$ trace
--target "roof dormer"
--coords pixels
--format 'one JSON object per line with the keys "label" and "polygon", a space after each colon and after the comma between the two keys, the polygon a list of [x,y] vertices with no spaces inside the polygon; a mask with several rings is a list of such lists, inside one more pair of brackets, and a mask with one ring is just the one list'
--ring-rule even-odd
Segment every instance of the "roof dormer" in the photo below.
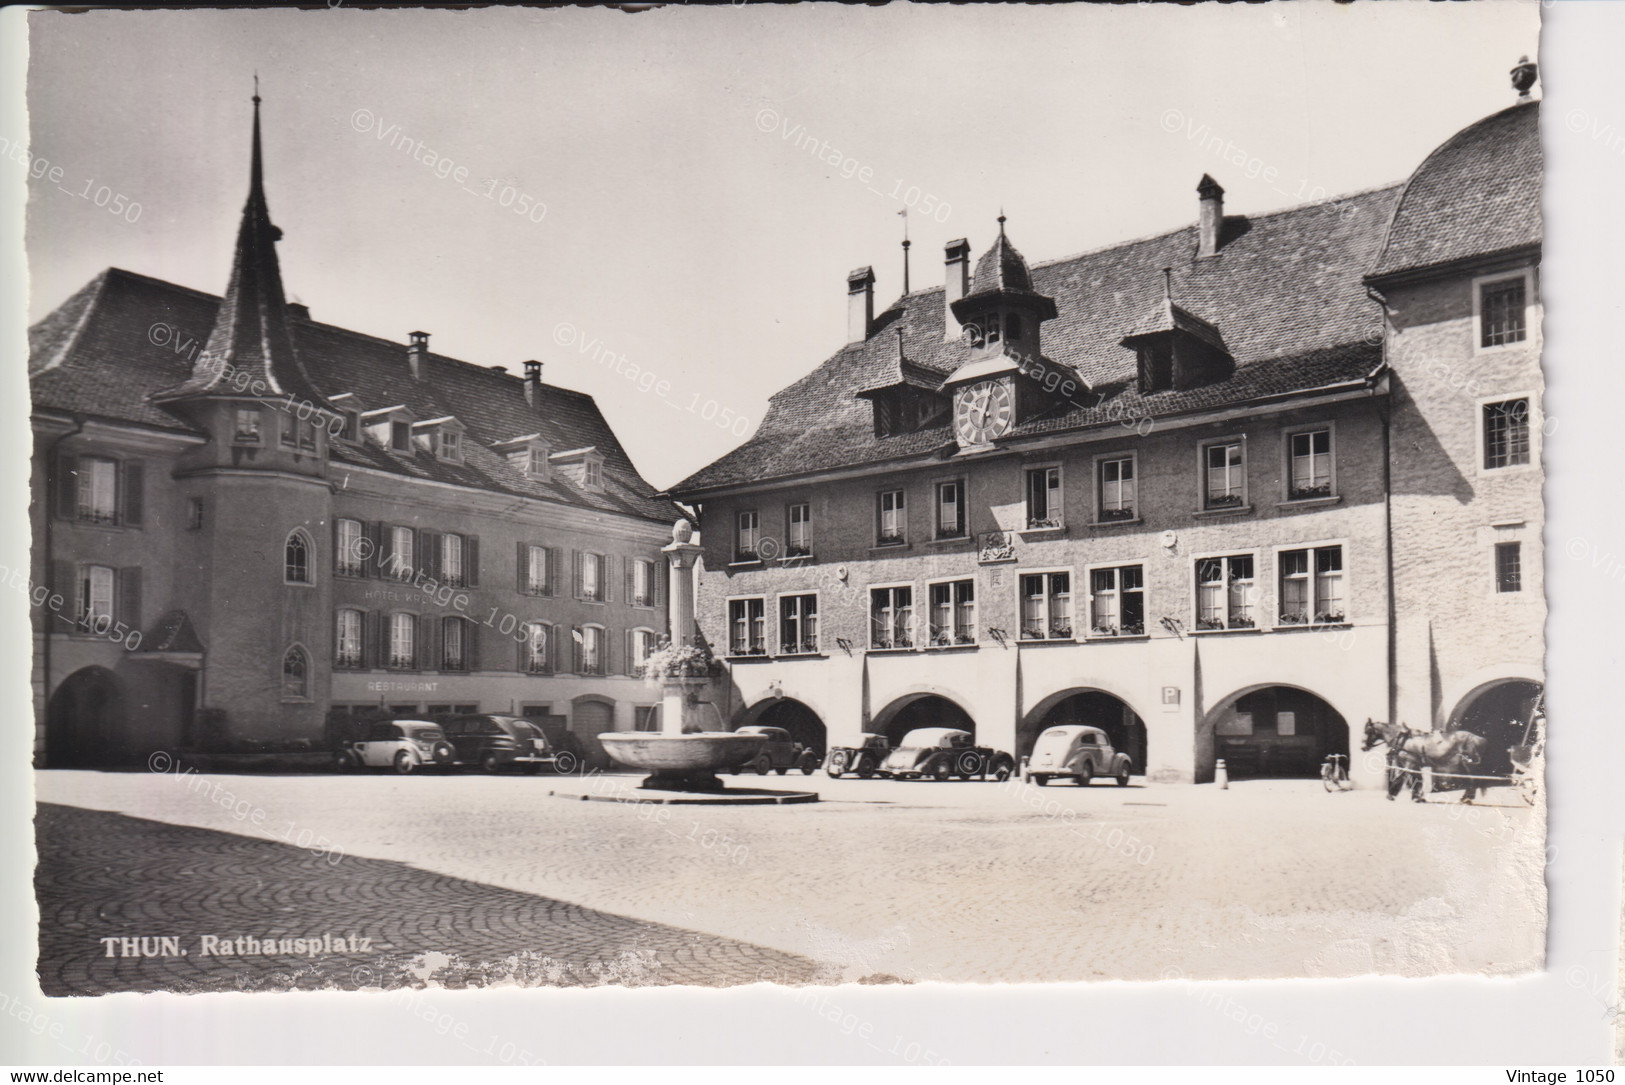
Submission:
{"label": "roof dormer", "polygon": [[459,463],[463,462],[463,439],[466,428],[458,419],[449,415],[414,423],[411,428],[413,441],[419,449],[429,452],[442,462]]}
{"label": "roof dormer", "polygon": [[348,443],[359,443],[362,439],[362,418],[366,411],[365,405],[357,395],[348,391],[327,397],[344,422],[333,436]]}
{"label": "roof dormer", "polygon": [[360,422],[364,432],[390,451],[401,454],[411,454],[414,450],[411,432],[416,415],[403,405],[394,406],[362,412]]}
{"label": "roof dormer", "polygon": [[542,482],[552,481],[553,468],[550,461],[551,447],[548,441],[538,433],[499,442],[492,446],[495,451],[505,456],[510,466],[531,481]]}
{"label": "roof dormer", "polygon": [[1138,359],[1138,390],[1143,396],[1165,391],[1179,391],[1225,379],[1234,372],[1234,361],[1217,327],[1175,303],[1171,297],[1171,269],[1164,269],[1163,296],[1120,343],[1135,351]]}
{"label": "roof dormer", "polygon": [[939,375],[913,362],[906,357],[903,334],[900,328],[897,332],[898,350],[892,365],[878,380],[854,393],[855,397],[871,399],[873,407],[874,431],[877,436],[885,437],[915,432],[940,421],[949,412],[950,400],[940,389],[941,379]]}
{"label": "roof dormer", "polygon": [[604,458],[593,445],[587,447],[554,453],[549,456],[549,461],[558,472],[584,490],[596,493],[603,492],[603,468]]}

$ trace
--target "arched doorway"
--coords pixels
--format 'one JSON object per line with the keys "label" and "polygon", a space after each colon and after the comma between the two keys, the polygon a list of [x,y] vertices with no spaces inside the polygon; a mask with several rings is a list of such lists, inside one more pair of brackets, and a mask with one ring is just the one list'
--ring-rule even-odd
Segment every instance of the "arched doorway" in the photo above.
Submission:
{"label": "arched doorway", "polygon": [[1349,754],[1349,735],[1346,721],[1326,700],[1308,691],[1288,686],[1265,686],[1226,700],[1208,717],[1214,740],[1214,758],[1224,760],[1230,777],[1316,777],[1326,756],[1335,753]]}
{"label": "arched doorway", "polygon": [[817,714],[805,704],[793,698],[779,698],[766,701],[744,715],[738,726],[755,725],[780,727],[786,730],[793,741],[813,750],[822,758],[827,748],[826,726]]}
{"label": "arched doorway", "polygon": [[1478,772],[1493,776],[1510,774],[1512,770],[1509,748],[1524,744],[1526,733],[1531,733],[1530,742],[1536,741],[1528,727],[1544,687],[1539,682],[1520,679],[1508,679],[1485,684],[1465,696],[1450,717],[1451,728],[1474,732],[1487,740]]}
{"label": "arched doorway", "polygon": [[73,673],[56,688],[47,706],[46,763],[50,767],[94,766],[116,762],[123,755],[124,717],[123,697],[116,679],[107,668],[92,666]]}
{"label": "arched doorway", "polygon": [[968,713],[952,700],[940,695],[920,693],[898,698],[873,717],[869,730],[886,736],[892,746],[896,747],[910,730],[926,727],[946,727],[964,730],[975,735],[975,723]]}
{"label": "arched doorway", "polygon": [[1017,758],[1029,756],[1038,736],[1048,727],[1069,724],[1083,724],[1099,727],[1107,733],[1116,751],[1128,754],[1135,774],[1147,772],[1148,743],[1145,724],[1139,715],[1122,699],[1098,689],[1075,689],[1061,692],[1044,699],[1027,716],[1017,733]]}

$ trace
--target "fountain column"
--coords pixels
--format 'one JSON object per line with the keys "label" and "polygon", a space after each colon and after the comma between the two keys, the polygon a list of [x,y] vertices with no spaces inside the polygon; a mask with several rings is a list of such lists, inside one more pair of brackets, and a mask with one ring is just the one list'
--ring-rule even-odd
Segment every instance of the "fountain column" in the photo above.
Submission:
{"label": "fountain column", "polygon": [[[659,735],[646,732],[606,732],[598,738],[612,759],[629,767],[652,772],[640,786],[645,789],[684,792],[713,792],[725,790],[715,774],[716,770],[749,763],[766,745],[765,735],[702,731],[699,721],[692,719],[699,694],[713,680],[704,673],[712,669],[709,654],[697,634],[694,616],[694,567],[702,547],[692,541],[693,528],[685,519],[674,524],[672,543],[663,548],[671,570],[668,612],[671,644],[676,648],[700,648],[697,657],[667,662],[658,675],[662,693],[662,723]],[[698,670],[698,674],[679,673]]]}
{"label": "fountain column", "polygon": [[[693,529],[687,520],[680,520],[674,525],[672,542],[661,549],[667,555],[669,568],[668,603],[669,637],[672,645],[691,646],[695,642],[694,585],[695,566],[703,547],[692,541]],[[690,727],[691,701],[699,689],[708,684],[708,679],[667,676],[662,681],[662,735],[677,735],[700,730],[699,726]]]}

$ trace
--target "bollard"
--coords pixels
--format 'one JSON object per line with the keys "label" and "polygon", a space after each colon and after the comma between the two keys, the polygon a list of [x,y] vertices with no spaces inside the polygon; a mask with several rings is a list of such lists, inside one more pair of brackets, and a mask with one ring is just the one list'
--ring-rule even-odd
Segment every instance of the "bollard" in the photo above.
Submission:
{"label": "bollard", "polygon": [[1423,797],[1423,801],[1426,801],[1426,797],[1431,795],[1434,789],[1433,770],[1431,765],[1423,765],[1420,771],[1421,781],[1421,790]]}
{"label": "bollard", "polygon": [[1215,781],[1218,785],[1220,789],[1228,789],[1229,783],[1228,773],[1226,763],[1224,759],[1218,759],[1216,763],[1215,774]]}

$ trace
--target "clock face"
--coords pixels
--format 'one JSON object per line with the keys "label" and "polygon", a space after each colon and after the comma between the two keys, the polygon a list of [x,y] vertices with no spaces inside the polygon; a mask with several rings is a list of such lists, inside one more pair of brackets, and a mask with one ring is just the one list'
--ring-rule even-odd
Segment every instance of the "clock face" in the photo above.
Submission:
{"label": "clock face", "polygon": [[1014,420],[1014,402],[1009,384],[1001,381],[982,381],[960,389],[956,401],[956,431],[962,445],[977,445],[989,443],[1006,433]]}

